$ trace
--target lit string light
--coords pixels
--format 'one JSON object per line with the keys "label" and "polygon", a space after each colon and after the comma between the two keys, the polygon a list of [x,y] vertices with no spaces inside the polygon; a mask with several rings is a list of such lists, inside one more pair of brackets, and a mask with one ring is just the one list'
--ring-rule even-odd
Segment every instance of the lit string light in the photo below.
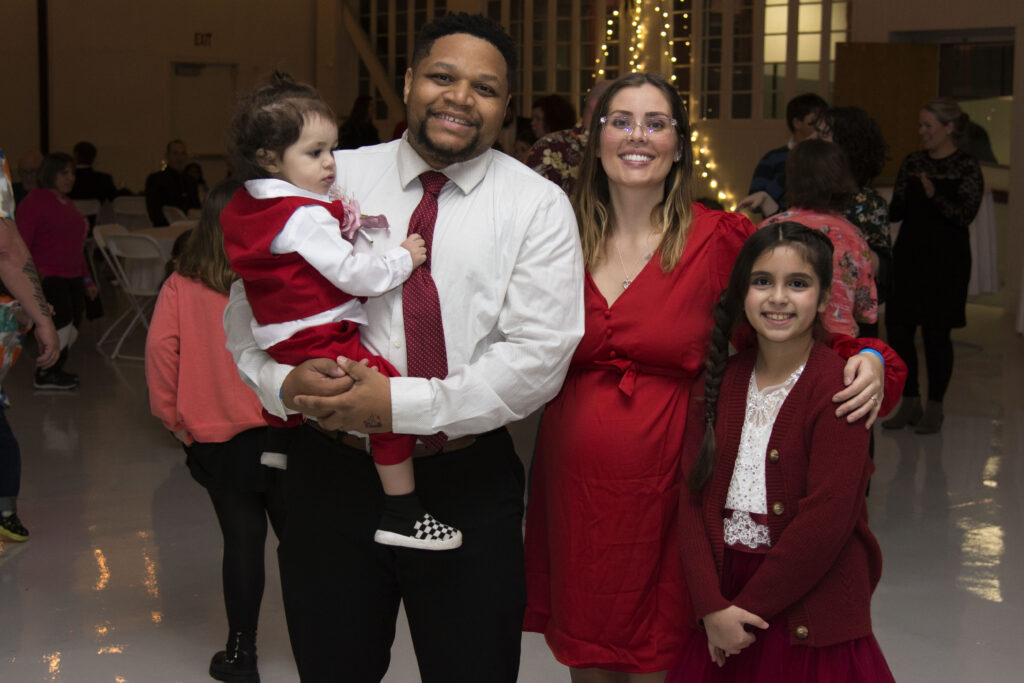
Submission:
{"label": "lit string light", "polygon": [[698,196],[705,194],[716,199],[720,202],[730,211],[736,211],[735,195],[727,188],[723,186],[721,182],[716,176],[717,165],[712,157],[709,138],[701,135],[697,130],[692,130],[690,139],[693,151],[695,170],[695,175],[699,180],[699,185],[706,185],[708,189],[707,193],[695,192]]}

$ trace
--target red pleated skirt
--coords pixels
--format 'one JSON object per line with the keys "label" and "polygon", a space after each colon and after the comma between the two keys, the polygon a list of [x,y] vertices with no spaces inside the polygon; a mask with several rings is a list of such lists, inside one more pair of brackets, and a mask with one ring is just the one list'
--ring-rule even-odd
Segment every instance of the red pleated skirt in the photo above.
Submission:
{"label": "red pleated skirt", "polygon": [[[669,673],[665,683],[895,683],[875,637],[871,635],[825,647],[795,646],[791,644],[785,617],[781,615],[771,620],[768,630],[756,632],[757,641],[738,654],[728,657],[724,666],[720,668],[711,660],[704,632],[696,632],[687,640],[680,657]],[[729,599],[737,595],[763,561],[765,555],[726,547],[723,570],[723,596]]]}

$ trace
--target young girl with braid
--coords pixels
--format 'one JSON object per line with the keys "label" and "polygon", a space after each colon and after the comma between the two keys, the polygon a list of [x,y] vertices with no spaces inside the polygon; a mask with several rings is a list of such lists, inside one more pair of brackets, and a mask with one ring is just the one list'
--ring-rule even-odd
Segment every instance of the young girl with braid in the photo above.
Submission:
{"label": "young girl with braid", "polygon": [[[827,307],[832,276],[832,244],[823,234],[791,221],[760,228],[742,247],[726,290],[714,310],[714,329],[702,395],[691,401],[683,458],[686,485],[681,487],[680,530],[683,564],[696,622],[707,638],[691,637],[668,681],[881,682],[894,680],[871,630],[870,599],[881,573],[881,553],[867,523],[865,489],[873,467],[868,457],[868,431],[835,416],[832,395],[843,386],[843,360],[819,338],[825,334],[819,316]],[[757,335],[756,345],[728,359],[728,344],[742,323]]]}

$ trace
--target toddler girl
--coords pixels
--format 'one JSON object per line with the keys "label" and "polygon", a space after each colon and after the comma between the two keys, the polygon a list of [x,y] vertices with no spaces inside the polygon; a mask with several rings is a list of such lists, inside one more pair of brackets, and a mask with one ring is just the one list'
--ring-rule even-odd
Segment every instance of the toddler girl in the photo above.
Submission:
{"label": "toddler girl", "polygon": [[[255,320],[253,332],[258,345],[277,362],[295,365],[312,358],[367,360],[387,376],[399,375],[392,365],[361,347],[358,326],[367,321],[359,297],[378,296],[401,284],[426,258],[425,242],[419,235],[410,236],[398,247],[377,258],[354,251],[354,243],[369,228],[387,228],[384,217],[361,217],[356,203],[329,197],[336,177],[332,150],[338,142],[335,114],[314,88],[278,72],[242,100],[231,124],[228,143],[236,173],[244,184],[221,215],[226,250],[233,269],[241,276]],[[416,438],[404,435],[380,434],[370,436],[371,452],[384,489],[386,506],[374,539],[383,544],[435,550],[461,546],[461,532],[436,520],[424,510],[416,495],[411,456]],[[287,429],[276,429],[268,445],[267,459],[288,451]],[[285,428],[300,425],[301,415],[283,421],[264,412],[269,425]]]}
{"label": "toddler girl", "polygon": [[[681,492],[680,521],[683,564],[695,616],[707,638],[693,637],[667,681],[869,681],[873,683],[894,680],[871,631],[870,599],[881,573],[881,553],[868,527],[864,488],[874,467],[868,457],[868,431],[836,416],[832,396],[843,387],[843,360],[815,337],[828,302],[832,270],[832,246],[827,237],[798,223],[784,222],[759,229],[743,246],[716,311],[702,400],[692,400],[689,424],[702,426],[688,431],[682,460],[689,477]],[[756,346],[727,360],[729,338],[744,319],[758,336]]]}

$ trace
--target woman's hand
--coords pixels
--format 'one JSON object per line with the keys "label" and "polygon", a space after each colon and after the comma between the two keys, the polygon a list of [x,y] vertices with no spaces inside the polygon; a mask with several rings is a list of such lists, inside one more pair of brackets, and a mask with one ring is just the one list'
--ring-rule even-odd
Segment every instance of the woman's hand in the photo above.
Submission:
{"label": "woman's hand", "polygon": [[847,422],[852,423],[866,417],[865,426],[868,430],[873,424],[881,407],[884,387],[884,369],[882,361],[873,353],[858,353],[847,360],[844,372],[844,381],[846,388],[833,396],[833,402],[841,403],[836,412],[836,417],[846,416]]}
{"label": "woman's hand", "polygon": [[[769,624],[758,616],[735,605],[731,605],[725,609],[710,613],[703,618],[703,622],[708,639],[710,652],[713,660],[721,666],[724,662],[724,656],[739,654],[741,650],[755,642],[755,636],[745,629],[746,624],[761,629],[767,629]],[[716,657],[715,648],[721,649],[722,654],[721,662]]]}

